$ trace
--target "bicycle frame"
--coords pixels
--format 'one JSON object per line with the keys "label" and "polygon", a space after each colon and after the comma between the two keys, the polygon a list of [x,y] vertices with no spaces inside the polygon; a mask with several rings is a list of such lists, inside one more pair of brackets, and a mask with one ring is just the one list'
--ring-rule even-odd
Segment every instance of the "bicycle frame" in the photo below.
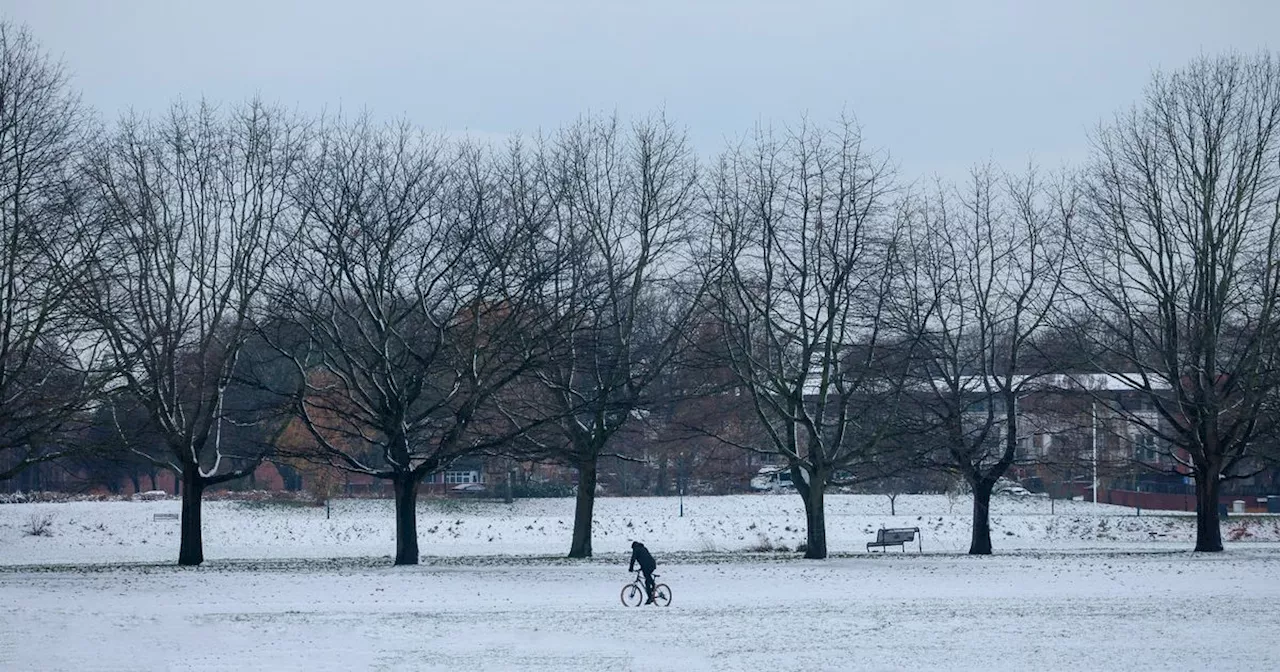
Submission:
{"label": "bicycle frame", "polygon": [[[635,570],[634,584],[635,583],[643,590],[648,597],[649,594],[645,582],[643,570]],[[656,586],[658,582],[656,577],[660,576],[656,572],[653,574],[654,584]]]}
{"label": "bicycle frame", "polygon": [[655,599],[665,595],[665,602],[661,606],[666,606],[670,601],[670,588],[664,584],[660,584],[657,580],[658,575],[656,572],[652,575],[654,579],[654,592],[650,593],[645,585],[644,570],[634,571],[634,577],[632,583],[624,585],[623,604],[630,606],[638,606],[638,602],[636,605],[628,604],[626,596],[626,590],[634,586],[642,596],[648,599]]}

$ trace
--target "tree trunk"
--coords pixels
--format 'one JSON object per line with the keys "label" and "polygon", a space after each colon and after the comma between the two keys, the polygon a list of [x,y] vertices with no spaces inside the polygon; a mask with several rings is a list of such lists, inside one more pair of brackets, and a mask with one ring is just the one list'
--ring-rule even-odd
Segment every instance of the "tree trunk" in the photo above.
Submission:
{"label": "tree trunk", "polygon": [[416,565],[419,561],[419,550],[416,529],[416,498],[419,479],[412,473],[399,474],[393,481],[395,505],[396,529],[396,548],[395,565]]}
{"label": "tree trunk", "polygon": [[990,500],[994,484],[982,480],[973,485],[973,517],[971,543],[968,553],[976,555],[988,555],[992,553],[992,549],[990,525]]}
{"label": "tree trunk", "polygon": [[509,465],[506,470],[506,475],[504,489],[504,503],[509,504],[514,504],[513,483],[513,478],[512,469]]}
{"label": "tree trunk", "polygon": [[1220,485],[1218,470],[1209,468],[1203,471],[1197,470],[1195,477],[1196,499],[1196,514],[1197,524],[1195,552],[1221,552],[1223,548],[1220,525],[1219,499]]}
{"label": "tree trunk", "polygon": [[654,494],[658,496],[666,496],[668,487],[668,456],[664,454],[659,461]]}
{"label": "tree trunk", "polygon": [[178,564],[185,566],[197,566],[203,563],[201,508],[204,485],[199,474],[199,468],[195,465],[189,465],[182,474],[181,487],[182,505],[180,527],[180,550]]}
{"label": "tree trunk", "polygon": [[597,477],[597,465],[595,460],[578,465],[578,478],[574,526],[571,547],[568,557],[573,558],[586,558],[592,556],[592,523]]}
{"label": "tree trunk", "polygon": [[804,500],[806,513],[806,548],[804,557],[808,559],[825,559],[828,554],[825,526],[825,509],[824,505],[825,487],[825,478],[821,478],[811,475],[806,487],[797,487]]}

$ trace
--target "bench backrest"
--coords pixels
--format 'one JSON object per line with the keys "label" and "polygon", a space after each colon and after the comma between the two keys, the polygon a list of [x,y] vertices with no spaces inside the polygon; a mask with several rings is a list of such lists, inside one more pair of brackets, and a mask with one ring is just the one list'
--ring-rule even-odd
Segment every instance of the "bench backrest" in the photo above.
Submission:
{"label": "bench backrest", "polygon": [[895,528],[891,529],[882,529],[877,532],[877,542],[898,544],[913,541],[916,533],[916,528]]}

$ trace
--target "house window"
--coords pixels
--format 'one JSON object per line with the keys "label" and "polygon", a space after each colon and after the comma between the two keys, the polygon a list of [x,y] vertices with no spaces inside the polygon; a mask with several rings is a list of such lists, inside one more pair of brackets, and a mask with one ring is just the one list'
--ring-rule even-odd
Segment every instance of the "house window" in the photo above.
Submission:
{"label": "house window", "polygon": [[1049,436],[1039,432],[1028,435],[1024,434],[1018,437],[1017,454],[1018,458],[1029,459],[1040,458],[1046,456],[1049,443]]}
{"label": "house window", "polygon": [[1154,402],[1149,396],[1140,393],[1136,393],[1129,396],[1123,405],[1126,410],[1142,412],[1152,411],[1156,410]]}
{"label": "house window", "polygon": [[1138,435],[1135,439],[1135,456],[1138,461],[1151,464],[1160,462],[1160,454],[1156,447],[1155,436],[1148,433],[1144,433]]}
{"label": "house window", "polygon": [[475,483],[479,482],[478,473],[474,471],[447,471],[444,476],[446,484],[456,484]]}

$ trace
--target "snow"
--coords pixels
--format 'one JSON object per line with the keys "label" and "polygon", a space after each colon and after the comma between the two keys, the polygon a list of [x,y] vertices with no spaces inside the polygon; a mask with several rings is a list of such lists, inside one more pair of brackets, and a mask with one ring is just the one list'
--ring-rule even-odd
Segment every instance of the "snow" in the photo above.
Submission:
{"label": "snow", "polygon": [[1270,550],[1237,549],[1208,558],[1185,553],[1044,552],[976,558],[959,555],[867,555],[816,562],[791,559],[662,564],[658,571],[675,592],[671,607],[623,608],[617,594],[628,577],[621,556],[582,562],[499,559],[455,563],[440,558],[416,567],[395,568],[361,561],[318,563],[211,563],[199,569],[153,566],[0,570],[0,588],[8,607],[0,616],[0,669],[56,670],[240,669],[599,670],[1067,669],[1273,669],[1274,624],[1280,621],[1280,558]]}
{"label": "snow", "polygon": [[[1190,554],[1195,519],[1184,513],[1156,513],[1083,502],[1055,502],[1031,497],[994,500],[994,557],[967,557],[969,500],[900,495],[894,517],[885,496],[831,495],[827,504],[832,560],[806,561],[791,553],[742,553],[763,544],[792,547],[803,539],[803,506],[796,495],[685,497],[683,518],[676,498],[601,498],[596,505],[595,559],[566,561],[573,500],[523,500],[513,503],[426,499],[417,510],[423,565],[392,568],[388,558],[394,547],[390,501],[336,499],[330,520],[322,507],[222,501],[205,503],[205,566],[176,568],[178,523],[153,520],[156,513],[178,513],[178,501],[0,504],[0,591],[8,608],[0,611],[0,669],[47,670],[255,669],[784,670],[867,669],[1273,669],[1273,627],[1280,617],[1280,516],[1237,516],[1224,521],[1227,553]],[[661,579],[674,589],[672,607],[627,609],[619,601],[631,539],[643,539],[659,558]],[[880,525],[922,527],[925,552],[866,554],[863,547]],[[52,536],[31,537],[21,530],[31,519],[51,517]]]}
{"label": "snow", "polygon": [[[677,498],[600,498],[595,506],[594,551],[623,554],[636,539],[671,552],[728,552],[768,547],[793,549],[804,540],[803,504],[796,494],[683,498],[684,517]],[[103,562],[164,562],[176,559],[179,522],[154,519],[157,513],[178,514],[181,504],[173,499],[155,502],[79,502],[0,505],[0,565]],[[325,508],[266,502],[216,501],[204,503],[204,543],[206,559],[385,557],[394,553],[393,503],[389,500],[338,500],[327,520]],[[1040,497],[1001,497],[993,499],[993,543],[997,551],[1097,548],[1162,548],[1182,550],[1194,544],[1194,519],[1186,512],[1154,512],[1082,502],[1055,502],[1050,516],[1050,502]],[[557,555],[567,552],[572,525],[572,499],[530,499],[513,503],[446,499],[421,501],[417,511],[420,546],[422,555]],[[970,499],[951,500],[941,495],[901,495],[896,502],[896,516],[891,516],[888,497],[868,495],[831,495],[827,500],[828,540],[832,554],[862,552],[880,527],[919,527],[925,552],[963,552],[969,547]],[[1269,542],[1280,541],[1280,516],[1252,516],[1227,519],[1223,538]],[[32,515],[51,517],[51,536],[35,537],[22,533]]]}

